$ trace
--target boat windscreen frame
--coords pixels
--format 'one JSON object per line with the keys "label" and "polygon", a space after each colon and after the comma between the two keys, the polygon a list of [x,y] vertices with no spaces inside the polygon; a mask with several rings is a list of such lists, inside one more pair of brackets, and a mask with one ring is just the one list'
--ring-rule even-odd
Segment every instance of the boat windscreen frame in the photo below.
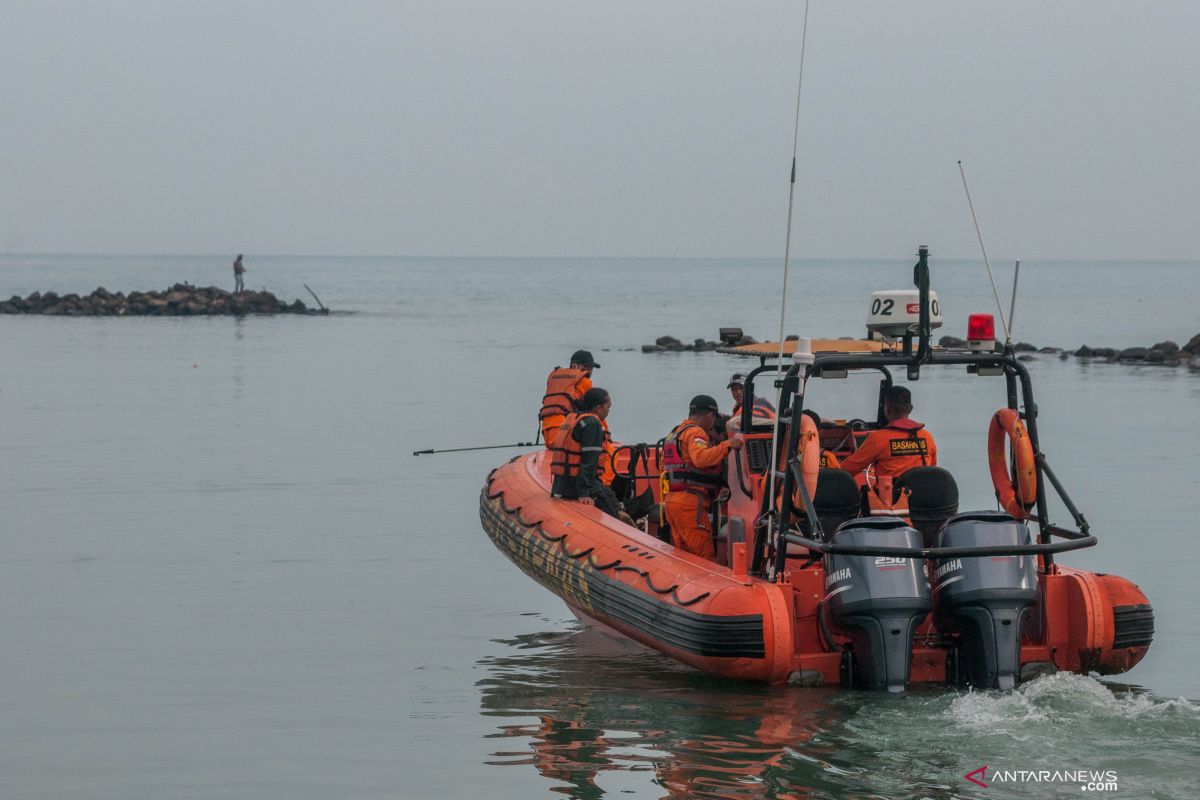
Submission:
{"label": "boat windscreen frame", "polygon": [[[777,374],[782,371],[785,377],[771,382],[772,388],[780,388],[777,384],[782,380],[783,384],[779,399],[779,407],[775,410],[780,419],[789,408],[795,391],[794,384],[790,392],[787,379],[791,372],[791,366],[787,365],[781,371],[779,362],[771,364],[765,364],[750,371],[744,383],[742,407],[739,412],[739,431],[750,432],[754,430],[753,408],[754,388],[754,378],[763,373]],[[877,365],[862,368],[876,369],[882,373],[877,404],[876,424],[881,426],[886,424],[883,406],[886,392],[894,383],[891,371],[884,365]],[[759,427],[767,427],[766,423],[761,423]],[[751,398],[750,402],[746,402],[746,397]]]}

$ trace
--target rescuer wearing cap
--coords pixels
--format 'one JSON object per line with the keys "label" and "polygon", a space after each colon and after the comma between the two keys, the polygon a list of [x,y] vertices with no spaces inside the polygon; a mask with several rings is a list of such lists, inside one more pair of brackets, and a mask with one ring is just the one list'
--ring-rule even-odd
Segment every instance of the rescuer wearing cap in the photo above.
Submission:
{"label": "rescuer wearing cap", "polygon": [[902,386],[892,386],[884,393],[884,415],[887,421],[887,426],[871,433],[855,452],[842,461],[841,468],[855,475],[873,465],[875,477],[891,479],[897,477],[913,467],[937,465],[937,449],[933,438],[923,424],[909,418],[913,407],[910,389]]}
{"label": "rescuer wearing cap", "polygon": [[594,505],[606,513],[632,525],[633,521],[622,509],[620,503],[611,489],[601,481],[601,467],[608,437],[605,422],[612,405],[611,397],[604,389],[596,387],[588,390],[579,402],[579,410],[566,415],[560,425],[550,436],[547,443],[551,455],[552,495],[566,499],[574,499],[585,505]]}
{"label": "rescuer wearing cap", "polygon": [[576,410],[579,402],[585,393],[592,388],[591,375],[593,370],[601,366],[595,362],[591,351],[578,350],[571,356],[569,368],[556,367],[548,376],[539,418],[543,441],[549,445],[556,429],[561,425],[566,416]]}
{"label": "rescuer wearing cap", "polygon": [[689,552],[711,559],[715,558],[710,517],[711,504],[722,486],[721,465],[731,450],[740,450],[744,442],[737,436],[715,445],[709,444],[720,414],[715,399],[704,394],[693,398],[689,406],[689,416],[675,427],[663,442],[662,479],[667,490],[663,506],[664,515],[670,528],[673,544]]}
{"label": "rescuer wearing cap", "polygon": [[[747,379],[747,373],[737,372],[732,375],[727,386],[731,393],[734,405],[730,415],[730,419],[736,427],[740,426],[741,413],[744,394],[744,385]],[[775,407],[766,399],[755,396],[751,409],[752,418],[756,421],[768,422],[774,419],[776,415]]]}

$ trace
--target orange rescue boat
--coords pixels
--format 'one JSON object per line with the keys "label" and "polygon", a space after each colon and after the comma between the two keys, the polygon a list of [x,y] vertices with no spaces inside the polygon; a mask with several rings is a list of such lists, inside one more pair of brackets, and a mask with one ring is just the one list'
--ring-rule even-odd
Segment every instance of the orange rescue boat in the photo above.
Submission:
{"label": "orange rescue boat", "polygon": [[[754,398],[753,379],[785,374],[779,420],[768,424],[752,416],[749,402],[738,422],[746,445],[725,464],[729,498],[717,506],[717,560],[709,561],[660,541],[654,515],[635,528],[581,503],[552,497],[549,452],[521,455],[490,473],[479,502],[482,524],[494,544],[529,576],[561,597],[582,620],[619,633],[703,671],[736,679],[812,686],[838,685],[898,691],[913,683],[1007,689],[1034,676],[1058,670],[1112,674],[1126,672],[1145,656],[1153,636],[1153,610],[1141,589],[1123,578],[1058,565],[1055,555],[1097,543],[1039,449],[1030,376],[1013,352],[976,337],[966,349],[950,350],[930,346],[938,304],[929,291],[928,252],[922,247],[909,314],[868,325],[883,345],[812,349],[802,340],[783,364],[768,364],[769,353],[755,351],[762,364],[749,373],[744,392]],[[1008,405],[995,414],[988,440],[989,467],[1003,509],[959,513],[957,487],[948,471],[932,466],[908,470],[892,487],[815,466],[821,448],[845,458],[886,419],[866,420],[824,420],[818,426],[801,413],[809,380],[877,370],[880,398],[892,384],[891,369],[904,368],[912,381],[926,368],[965,365],[968,375],[1004,375]],[[616,450],[616,466],[630,498],[649,490],[661,501],[657,447],[629,444]],[[1049,522],[1048,491],[1055,491],[1073,517],[1073,529]]]}

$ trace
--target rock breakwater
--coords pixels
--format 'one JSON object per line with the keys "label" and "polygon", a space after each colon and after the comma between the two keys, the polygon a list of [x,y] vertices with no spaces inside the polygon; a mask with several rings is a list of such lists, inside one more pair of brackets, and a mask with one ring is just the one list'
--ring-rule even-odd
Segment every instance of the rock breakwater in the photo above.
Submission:
{"label": "rock breakwater", "polygon": [[179,283],[163,291],[110,292],[102,286],[87,295],[36,292],[24,298],[16,295],[0,303],[0,314],[30,314],[62,316],[195,316],[265,314],[327,314],[327,309],[312,309],[298,299],[289,304],[281,300],[269,291],[245,291],[234,293],[214,286],[198,287],[184,283]]}

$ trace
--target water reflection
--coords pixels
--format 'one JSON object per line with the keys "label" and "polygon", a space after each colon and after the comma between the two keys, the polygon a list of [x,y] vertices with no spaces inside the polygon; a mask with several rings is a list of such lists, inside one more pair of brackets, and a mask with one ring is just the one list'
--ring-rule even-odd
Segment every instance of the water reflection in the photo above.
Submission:
{"label": "water reflection", "polygon": [[673,798],[983,798],[1006,800],[1028,796],[1029,785],[996,783],[983,793],[963,777],[985,763],[996,769],[1058,769],[1082,766],[1119,771],[1121,787],[1143,797],[1195,798],[1192,768],[1200,735],[1200,708],[1185,699],[1164,700],[1127,685],[1107,685],[1087,676],[1059,673],[1024,684],[1013,692],[962,693],[943,689],[919,689],[900,696],[840,690],[753,686],[704,676],[633,644],[587,629],[568,633],[530,635],[499,641],[508,651],[479,662],[489,675],[478,683],[484,715],[498,718],[490,764],[536,769],[558,795],[584,799],[616,794]]}
{"label": "water reflection", "polygon": [[830,764],[838,759],[838,737],[820,738],[856,712],[860,697],[828,690],[754,686],[717,679],[688,670],[655,653],[585,628],[568,634],[537,634],[500,641],[512,651],[480,661],[490,675],[479,682],[484,714],[500,718],[492,764],[531,766],[555,784],[553,792],[574,798],[604,797],[604,782],[625,785],[613,772],[650,772],[639,784],[653,783],[665,798],[847,797],[851,787]]}

